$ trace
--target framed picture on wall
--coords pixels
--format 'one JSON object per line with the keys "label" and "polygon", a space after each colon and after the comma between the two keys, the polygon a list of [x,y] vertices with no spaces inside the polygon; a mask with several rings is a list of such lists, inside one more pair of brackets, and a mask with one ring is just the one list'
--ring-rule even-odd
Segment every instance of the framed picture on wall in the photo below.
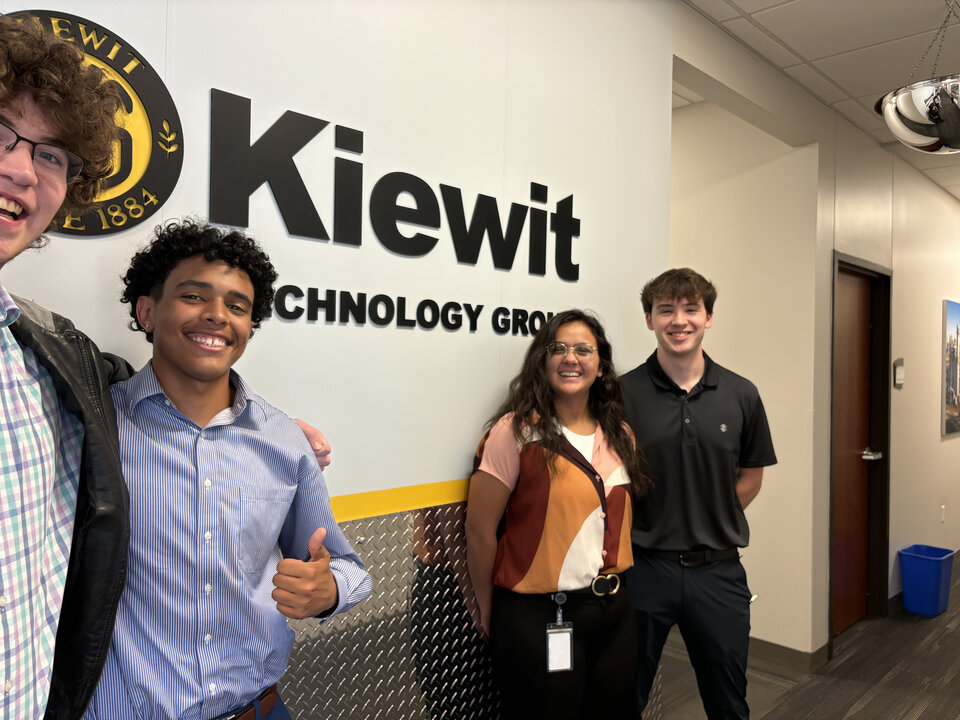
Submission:
{"label": "framed picture on wall", "polygon": [[944,299],[943,305],[942,358],[941,430],[941,436],[948,436],[960,432],[960,303]]}

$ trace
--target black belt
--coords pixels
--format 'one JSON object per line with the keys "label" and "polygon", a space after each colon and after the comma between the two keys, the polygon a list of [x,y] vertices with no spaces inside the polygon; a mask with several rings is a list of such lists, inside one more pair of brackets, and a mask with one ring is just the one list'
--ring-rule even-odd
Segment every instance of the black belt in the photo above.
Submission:
{"label": "black belt", "polygon": [[589,586],[583,588],[561,591],[567,594],[590,594],[598,596],[615,595],[619,590],[621,586],[621,577],[617,574],[601,574],[594,578]]}
{"label": "black belt", "polygon": [[720,550],[706,549],[698,550],[672,551],[640,548],[640,553],[647,556],[676,562],[685,567],[696,567],[717,562],[739,559],[739,548],[734,547]]}

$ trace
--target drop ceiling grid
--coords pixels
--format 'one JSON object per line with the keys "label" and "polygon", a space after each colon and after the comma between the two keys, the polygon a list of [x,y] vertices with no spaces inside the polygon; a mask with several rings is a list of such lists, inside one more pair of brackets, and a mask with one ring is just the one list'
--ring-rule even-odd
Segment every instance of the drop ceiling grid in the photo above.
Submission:
{"label": "drop ceiling grid", "polygon": [[[896,141],[872,108],[876,100],[884,94],[905,84],[943,21],[947,10],[943,0],[744,0],[683,0],[752,49],[883,145]],[[952,16],[937,71],[938,75],[960,74],[960,22]],[[913,79],[920,80],[931,76],[937,49],[935,45]],[[929,177],[952,192],[958,190],[954,174],[941,171]],[[907,158],[917,154],[917,169],[931,169],[919,153],[908,151]],[[956,159],[936,164],[960,167],[960,156]]]}

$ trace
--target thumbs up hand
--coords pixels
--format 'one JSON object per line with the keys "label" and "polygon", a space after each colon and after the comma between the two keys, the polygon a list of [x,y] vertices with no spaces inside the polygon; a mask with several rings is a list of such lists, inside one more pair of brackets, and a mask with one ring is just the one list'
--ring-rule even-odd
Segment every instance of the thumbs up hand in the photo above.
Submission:
{"label": "thumbs up hand", "polygon": [[310,556],[308,562],[287,557],[279,562],[273,581],[275,588],[271,595],[277,604],[278,611],[289,618],[300,619],[316,616],[338,604],[338,588],[330,566],[330,554],[323,545],[327,531],[321,527],[316,530],[308,541]]}

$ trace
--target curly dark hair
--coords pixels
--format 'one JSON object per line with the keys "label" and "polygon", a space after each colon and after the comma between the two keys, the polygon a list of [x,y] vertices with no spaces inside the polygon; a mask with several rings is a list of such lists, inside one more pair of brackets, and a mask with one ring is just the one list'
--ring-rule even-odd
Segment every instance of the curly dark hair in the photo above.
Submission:
{"label": "curly dark hair", "polygon": [[702,299],[707,315],[712,315],[717,293],[715,286],[703,276],[690,268],[676,268],[668,270],[646,283],[641,292],[641,301],[645,314],[652,313],[653,305],[659,300],[674,301],[684,299],[694,302]]}
{"label": "curly dark hair", "polygon": [[554,403],[554,391],[546,374],[547,346],[554,341],[561,326],[575,322],[583,322],[596,338],[601,372],[589,390],[588,409],[597,421],[610,445],[623,462],[630,479],[634,500],[638,499],[646,492],[648,482],[643,456],[626,424],[621,386],[614,367],[611,346],[599,321],[594,315],[581,310],[571,309],[555,315],[543,325],[534,337],[527,351],[520,371],[510,382],[506,399],[484,426],[487,431],[506,414],[513,413],[512,429],[519,443],[524,441],[531,426],[535,421],[539,438],[538,443],[553,453],[558,453],[564,442],[561,423],[555,412]]}
{"label": "curly dark hair", "polygon": [[263,318],[269,315],[274,295],[274,284],[278,276],[269,258],[255,240],[236,230],[223,230],[188,217],[180,222],[174,220],[155,228],[155,237],[144,249],[135,254],[123,279],[125,287],[120,300],[129,305],[132,319],[129,325],[131,330],[145,332],[148,341],[153,343],[153,333],[143,329],[137,317],[137,301],[142,296],[161,297],[164,283],[174,268],[182,261],[199,255],[209,262],[220,260],[247,273],[253,285],[254,295],[251,313],[254,329],[259,329]]}
{"label": "curly dark hair", "polygon": [[102,181],[112,173],[115,142],[119,135],[116,117],[121,107],[121,97],[117,84],[108,78],[100,68],[84,62],[84,53],[74,45],[59,39],[42,27],[36,18],[15,18],[0,14],[0,107],[8,106],[25,96],[33,100],[54,132],[57,142],[84,158],[86,162],[79,176],[67,188],[65,200],[51,224],[49,230],[61,223],[68,213],[80,213],[90,207],[101,189]]}

